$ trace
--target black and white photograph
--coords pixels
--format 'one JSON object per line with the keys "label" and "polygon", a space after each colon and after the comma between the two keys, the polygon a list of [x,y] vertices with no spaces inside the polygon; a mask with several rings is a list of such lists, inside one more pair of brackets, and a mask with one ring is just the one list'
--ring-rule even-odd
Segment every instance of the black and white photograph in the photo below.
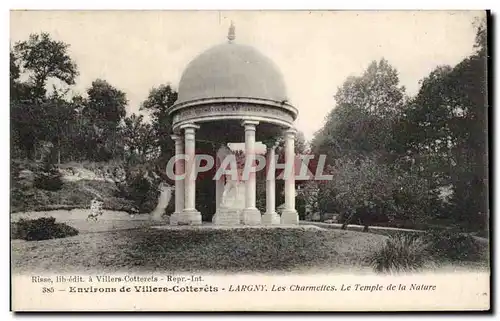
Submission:
{"label": "black and white photograph", "polygon": [[20,311],[486,311],[490,309],[489,106],[489,11],[465,10],[364,11],[306,10],[289,11],[49,10],[11,10],[10,15],[10,220],[11,310]]}

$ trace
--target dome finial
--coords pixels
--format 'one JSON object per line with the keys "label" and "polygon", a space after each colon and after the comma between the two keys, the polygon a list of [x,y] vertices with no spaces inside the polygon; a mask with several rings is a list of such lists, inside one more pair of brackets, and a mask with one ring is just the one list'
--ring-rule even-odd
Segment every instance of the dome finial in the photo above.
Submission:
{"label": "dome finial", "polygon": [[227,38],[228,38],[229,42],[231,42],[235,40],[235,27],[233,21],[231,21],[231,25],[230,25]]}

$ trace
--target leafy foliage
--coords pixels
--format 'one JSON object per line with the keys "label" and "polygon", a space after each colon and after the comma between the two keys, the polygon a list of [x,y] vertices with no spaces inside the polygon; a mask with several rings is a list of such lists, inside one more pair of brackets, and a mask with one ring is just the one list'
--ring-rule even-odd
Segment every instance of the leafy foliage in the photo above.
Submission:
{"label": "leafy foliage", "polygon": [[484,26],[480,26],[477,33],[475,48],[477,52],[454,67],[439,66],[422,80],[420,91],[407,107],[397,129],[399,135],[395,143],[401,153],[407,153],[422,170],[422,175],[433,179],[438,184],[451,184],[454,189],[451,212],[457,221],[474,228],[484,228],[486,223],[487,205],[486,201],[487,177],[487,109],[488,105],[486,87],[486,43]]}
{"label": "leafy foliage", "polygon": [[410,234],[397,234],[390,236],[383,247],[373,252],[367,259],[376,272],[388,273],[417,271],[423,268],[427,260],[427,249],[428,245],[418,236]]}
{"label": "leafy foliage", "polygon": [[21,219],[17,222],[13,223],[11,234],[12,239],[21,239],[29,241],[47,240],[48,239],[61,238],[78,235],[78,230],[64,223],[55,223],[55,218],[51,217],[43,217],[38,219],[30,220]]}
{"label": "leafy foliage", "polygon": [[48,167],[44,167],[36,176],[34,182],[34,187],[45,190],[54,191],[60,190],[62,188],[63,184],[61,177],[61,175],[57,169],[52,164]]}
{"label": "leafy foliage", "polygon": [[172,133],[170,116],[168,114],[168,110],[175,102],[178,96],[177,92],[169,85],[160,85],[160,86],[152,88],[149,93],[148,98],[141,104],[141,110],[149,112],[152,119],[153,129],[157,136],[156,144],[161,148],[162,159],[167,160],[171,156],[174,149],[174,144],[170,137]]}
{"label": "leafy foliage", "polygon": [[159,187],[159,177],[155,177],[153,173],[142,167],[135,167],[127,171],[127,175],[125,181],[117,183],[117,186],[119,191],[119,195],[134,202],[136,209],[140,213],[148,213],[153,211],[157,204],[160,193]]}
{"label": "leafy foliage", "polygon": [[48,33],[42,33],[40,34],[31,34],[28,40],[17,42],[14,46],[14,50],[15,56],[19,58],[21,69],[29,74],[29,82],[33,85],[35,98],[42,99],[45,95],[46,91],[45,86],[49,78],[54,78],[59,80],[68,85],[72,85],[78,73],[76,65],[68,54],[69,45],[61,41],[52,40]]}
{"label": "leafy foliage", "polygon": [[424,238],[429,244],[429,254],[440,260],[448,260],[452,262],[462,261],[479,261],[485,258],[485,248],[472,236],[468,234],[454,232],[450,231],[435,230],[429,232]]}
{"label": "leafy foliage", "polygon": [[319,207],[320,199],[318,183],[315,181],[308,181],[297,191],[296,204],[296,210],[298,211],[300,219],[306,219],[315,213],[319,213]]}
{"label": "leafy foliage", "polygon": [[[359,220],[376,222],[381,214],[386,217],[391,225],[411,227],[418,226],[429,227],[439,220],[446,220],[448,224],[457,224],[467,230],[480,230],[486,227],[488,212],[486,197],[487,179],[487,125],[486,64],[486,25],[479,24],[477,33],[474,53],[455,66],[439,66],[421,81],[421,88],[415,97],[407,98],[404,87],[400,86],[396,70],[385,60],[373,62],[361,76],[349,77],[335,94],[335,107],[327,117],[324,127],[317,132],[311,144],[313,153],[327,155],[327,162],[334,177],[333,181],[319,184],[321,197],[320,206],[321,211],[337,211],[343,213],[348,222]],[[451,196],[443,196],[441,191],[451,189]]]}
{"label": "leafy foliage", "polygon": [[[122,127],[123,140],[125,152],[129,158],[129,162],[138,163],[146,161],[152,158],[158,157],[156,137],[156,133],[152,125],[144,121],[144,116],[133,114],[124,118],[124,124]],[[135,161],[131,159],[135,157]]]}
{"label": "leafy foliage", "polygon": [[125,106],[127,105],[127,101],[125,93],[113,87],[106,80],[98,79],[92,82],[91,86],[87,91],[88,98],[83,113],[95,122],[101,123],[105,129],[115,128],[126,113]]}
{"label": "leafy foliage", "polygon": [[344,228],[350,223],[360,223],[364,225],[366,231],[370,225],[380,222],[396,225],[400,222],[404,222],[407,226],[419,223],[428,219],[436,205],[436,194],[430,187],[427,181],[411,171],[404,171],[396,170],[390,166],[374,158],[364,158],[355,160],[345,157],[336,161],[334,166],[329,167],[329,173],[334,176],[332,180],[321,182],[319,186],[318,208],[324,212],[341,212]]}
{"label": "leafy foliage", "polygon": [[383,153],[387,151],[387,147],[392,138],[392,125],[397,119],[405,102],[405,88],[400,86],[397,72],[386,60],[382,59],[378,62],[372,62],[362,76],[356,77],[349,77],[339,89],[335,95],[336,106],[327,117],[325,126],[316,134],[312,142],[313,152],[317,154],[325,154],[330,162],[344,155],[366,155],[372,153]]}

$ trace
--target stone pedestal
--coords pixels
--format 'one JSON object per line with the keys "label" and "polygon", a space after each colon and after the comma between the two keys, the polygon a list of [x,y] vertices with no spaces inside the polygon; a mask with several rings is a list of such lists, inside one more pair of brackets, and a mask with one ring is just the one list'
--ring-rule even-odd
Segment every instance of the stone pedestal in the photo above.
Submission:
{"label": "stone pedestal", "polygon": [[201,214],[199,211],[191,209],[186,209],[182,211],[184,212],[178,214],[176,218],[178,223],[174,225],[201,225],[202,223],[202,219]]}
{"label": "stone pedestal", "polygon": [[299,224],[299,217],[297,211],[293,209],[292,210],[286,209],[285,209],[282,211],[280,223],[283,224],[291,224],[295,225]]}
{"label": "stone pedestal", "polygon": [[180,212],[179,214],[179,212],[175,212],[170,215],[170,225],[178,225],[179,219]]}
{"label": "stone pedestal", "polygon": [[262,224],[269,225],[281,224],[280,223],[280,216],[275,212],[271,213],[267,213],[267,212],[263,215],[262,216]]}
{"label": "stone pedestal", "polygon": [[222,206],[220,206],[217,210],[217,211],[213,218],[212,222],[217,225],[227,225],[231,226],[236,225],[240,225],[240,211],[236,209],[229,208]]}
{"label": "stone pedestal", "polygon": [[260,225],[261,223],[261,215],[260,211],[256,208],[246,208],[242,211],[241,216],[242,224],[247,225]]}

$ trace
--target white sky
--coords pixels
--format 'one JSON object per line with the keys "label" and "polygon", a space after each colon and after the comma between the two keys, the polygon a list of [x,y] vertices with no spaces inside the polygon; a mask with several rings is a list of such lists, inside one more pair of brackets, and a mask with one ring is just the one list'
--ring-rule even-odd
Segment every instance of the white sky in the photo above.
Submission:
{"label": "white sky", "polygon": [[11,13],[11,42],[27,39],[30,33],[49,32],[54,38],[71,44],[70,54],[77,64],[80,73],[74,91],[82,94],[94,79],[102,78],[126,93],[129,100],[128,112],[136,112],[152,87],[170,82],[176,89],[184,67],[198,54],[212,46],[226,41],[227,30],[231,19],[236,25],[236,42],[252,45],[275,61],[283,73],[291,102],[300,110],[296,125],[310,139],[315,131],[321,127],[325,116],[334,107],[333,94],[348,76],[361,74],[371,61],[384,57],[399,71],[401,82],[411,95],[418,91],[418,82],[438,65],[445,64],[454,65],[472,52],[475,33],[473,21],[485,13],[476,11],[311,11],[188,11],[20,11]]}

